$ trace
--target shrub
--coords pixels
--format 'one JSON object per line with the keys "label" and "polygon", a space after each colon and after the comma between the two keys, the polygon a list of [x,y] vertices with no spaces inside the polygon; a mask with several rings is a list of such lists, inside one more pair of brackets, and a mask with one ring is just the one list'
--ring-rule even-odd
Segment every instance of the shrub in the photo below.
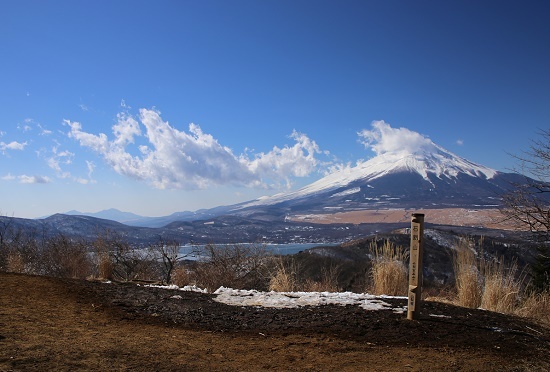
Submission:
{"label": "shrub", "polygon": [[136,248],[131,245],[126,241],[117,236],[113,235],[108,238],[99,238],[97,244],[104,245],[104,249],[108,254],[113,268],[109,268],[107,261],[105,264],[107,270],[112,270],[112,278],[118,280],[129,281],[138,279],[145,280],[157,280],[159,276],[157,265],[151,256],[149,250]]}
{"label": "shrub", "polygon": [[22,256],[19,252],[10,252],[7,254],[6,263],[6,272],[22,273],[26,273],[26,271],[25,266],[26,266]]}
{"label": "shrub", "polygon": [[408,272],[406,262],[409,254],[400,246],[396,246],[387,239],[380,247],[376,242],[371,242],[369,249],[370,253],[373,257],[372,263],[372,267],[370,275],[373,283],[371,292],[376,295],[406,295],[408,290]]}
{"label": "shrub", "polygon": [[238,289],[254,289],[263,290],[267,289],[269,282],[269,271],[270,255],[264,245],[248,244],[220,245],[214,245],[210,244],[205,246],[202,253],[203,259],[197,264],[194,274],[196,285],[202,288],[205,288],[212,292],[222,286]]}
{"label": "shrub", "polygon": [[180,265],[178,266],[172,270],[171,275],[170,282],[180,287],[182,287],[188,285],[193,284],[192,276],[192,272],[184,265]]}
{"label": "shrub", "polygon": [[44,273],[49,276],[72,278],[85,278],[91,274],[91,264],[86,245],[84,242],[72,240],[63,235],[58,235],[47,240],[43,249],[42,256],[42,261],[44,268]]}

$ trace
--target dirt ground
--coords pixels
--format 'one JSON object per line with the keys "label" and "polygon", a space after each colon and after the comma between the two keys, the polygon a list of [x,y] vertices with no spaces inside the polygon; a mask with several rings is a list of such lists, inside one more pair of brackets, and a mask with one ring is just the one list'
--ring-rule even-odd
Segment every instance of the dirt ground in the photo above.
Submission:
{"label": "dirt ground", "polygon": [[[497,371],[550,371],[550,329],[519,318],[478,310],[465,309],[435,302],[425,302],[422,318],[417,321],[408,321],[405,315],[386,311],[367,311],[355,306],[328,306],[293,309],[275,309],[227,306],[214,301],[212,295],[150,288],[129,284],[111,284],[0,273],[0,371],[90,370],[185,371],[280,370],[337,371]],[[402,306],[406,300],[392,300]]]}

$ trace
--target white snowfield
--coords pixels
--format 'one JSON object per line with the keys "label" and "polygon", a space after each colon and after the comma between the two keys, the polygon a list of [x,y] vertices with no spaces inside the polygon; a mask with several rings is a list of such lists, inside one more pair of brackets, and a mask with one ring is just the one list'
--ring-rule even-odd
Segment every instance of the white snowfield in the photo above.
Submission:
{"label": "white snowfield", "polygon": [[[402,313],[406,311],[406,306],[402,307],[395,307],[383,300],[389,298],[407,299],[407,297],[377,296],[364,293],[361,294],[349,292],[342,292],[338,293],[334,292],[265,292],[254,290],[241,290],[223,287],[221,287],[212,294],[215,294],[214,300],[221,303],[234,306],[251,306],[275,308],[296,308],[306,306],[339,305],[341,306],[352,305],[358,306],[366,310],[390,310],[397,313]],[[207,293],[207,291],[194,286],[179,287],[174,285],[166,286],[155,286],[151,285],[150,287],[187,291],[193,291]]]}

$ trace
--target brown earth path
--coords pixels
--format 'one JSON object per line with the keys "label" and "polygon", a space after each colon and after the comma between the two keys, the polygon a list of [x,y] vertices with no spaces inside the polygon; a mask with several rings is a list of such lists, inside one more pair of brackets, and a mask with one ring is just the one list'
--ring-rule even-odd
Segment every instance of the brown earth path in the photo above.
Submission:
{"label": "brown earth path", "polygon": [[[387,312],[371,312],[368,316],[369,325],[380,314],[380,324],[360,335],[352,329],[334,333],[329,323],[342,323],[350,312],[361,315],[350,307],[328,308],[320,312],[327,320],[327,332],[309,328],[307,320],[318,308],[264,312],[273,320],[277,314],[283,319],[301,319],[303,327],[291,328],[279,327],[240,330],[231,328],[238,313],[243,321],[259,311],[218,305],[209,295],[191,294],[178,301],[171,299],[173,292],[147,289],[141,287],[0,273],[0,371],[134,370],[139,371],[235,371],[281,370],[332,371],[456,371],[549,370],[550,364],[548,329],[531,323],[515,324],[516,331],[508,333],[472,330],[475,342],[429,341],[422,343],[410,335],[416,330],[424,332],[426,328],[416,326],[423,322],[402,321],[401,316]],[[209,325],[191,324],[183,318],[178,322],[178,314],[163,314],[178,307],[180,313],[204,314],[204,318],[211,318]],[[407,327],[408,336],[398,340],[384,340],[385,334],[395,336],[390,327]],[[150,314],[144,305],[152,295],[164,305],[155,307],[155,312]],[[461,339],[468,326],[445,333]],[[494,345],[482,337],[486,333],[495,335]],[[368,325],[350,323],[350,327],[362,328]],[[225,328],[217,326],[216,320],[229,325]],[[499,326],[508,318],[497,318]],[[418,334],[419,338],[430,338],[429,334]],[[444,321],[432,328],[446,327]]]}

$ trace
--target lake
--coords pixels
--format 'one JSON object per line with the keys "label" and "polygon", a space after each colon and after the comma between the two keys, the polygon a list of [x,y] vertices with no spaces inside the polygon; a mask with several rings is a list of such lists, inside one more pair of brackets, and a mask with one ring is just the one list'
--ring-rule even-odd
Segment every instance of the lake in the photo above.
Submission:
{"label": "lake", "polygon": [[[295,254],[301,251],[311,248],[321,246],[334,246],[338,243],[290,243],[288,244],[259,244],[259,246],[263,246],[270,252],[274,254],[287,255]],[[190,260],[201,258],[199,253],[206,245],[185,245],[180,247],[179,251],[181,255],[188,255],[187,259],[192,259]],[[248,245],[251,243],[239,243],[239,245]],[[223,246],[227,244],[216,244],[216,246]],[[231,246],[234,244],[230,244],[227,246]]]}

